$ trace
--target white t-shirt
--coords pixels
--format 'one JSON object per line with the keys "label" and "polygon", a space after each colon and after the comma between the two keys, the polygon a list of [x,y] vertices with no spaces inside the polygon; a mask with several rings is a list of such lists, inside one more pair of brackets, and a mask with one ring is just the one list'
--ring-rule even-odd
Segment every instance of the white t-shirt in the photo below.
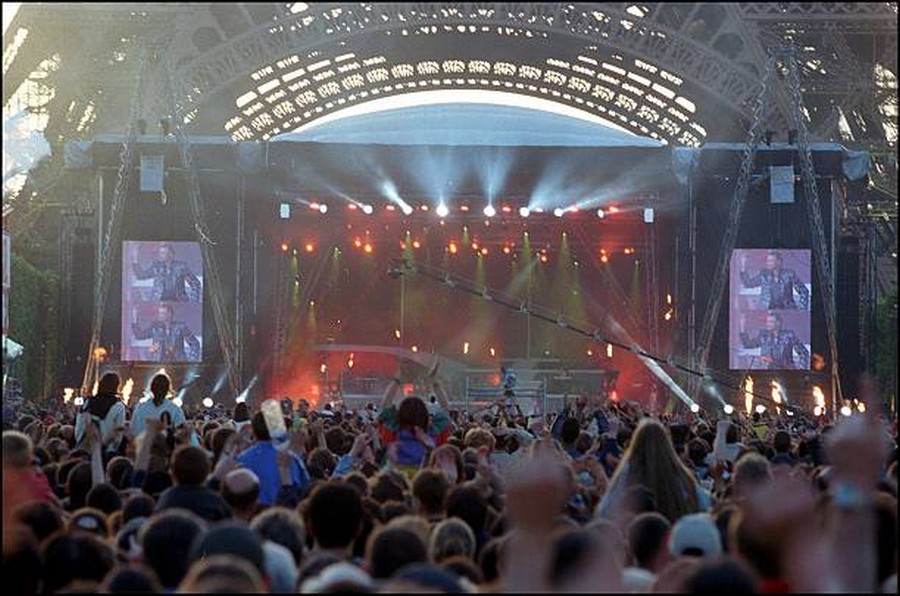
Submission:
{"label": "white t-shirt", "polygon": [[138,404],[133,412],[130,426],[133,436],[137,436],[146,429],[146,420],[149,418],[160,419],[163,413],[168,412],[171,418],[173,426],[178,426],[186,421],[184,414],[180,407],[170,400],[166,399],[157,407],[151,399]]}

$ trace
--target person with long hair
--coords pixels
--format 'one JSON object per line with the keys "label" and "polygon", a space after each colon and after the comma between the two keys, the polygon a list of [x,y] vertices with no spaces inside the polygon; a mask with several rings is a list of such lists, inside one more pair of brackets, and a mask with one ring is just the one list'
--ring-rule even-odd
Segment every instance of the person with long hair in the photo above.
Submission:
{"label": "person with long hair", "polygon": [[602,498],[597,511],[598,517],[611,517],[630,507],[629,496],[639,490],[647,495],[650,507],[674,523],[683,515],[708,510],[712,507],[712,496],[698,484],[694,476],[678,456],[666,428],[657,420],[645,417],[640,422],[621,461],[610,482],[608,489]]}
{"label": "person with long hair", "polygon": [[168,419],[167,427],[174,428],[185,423],[186,419],[182,409],[170,399],[167,399],[171,391],[171,379],[164,373],[157,373],[151,381],[150,388],[152,399],[144,401],[138,404],[133,413],[131,423],[131,433],[136,437],[146,429],[146,422],[147,418],[162,419],[165,415]]}
{"label": "person with long hair", "polygon": [[85,402],[76,418],[75,433],[76,440],[79,445],[84,441],[87,424],[96,424],[99,429],[104,455],[108,456],[117,452],[122,442],[124,429],[126,408],[119,396],[120,376],[113,372],[105,373],[98,383],[96,394],[88,398]]}

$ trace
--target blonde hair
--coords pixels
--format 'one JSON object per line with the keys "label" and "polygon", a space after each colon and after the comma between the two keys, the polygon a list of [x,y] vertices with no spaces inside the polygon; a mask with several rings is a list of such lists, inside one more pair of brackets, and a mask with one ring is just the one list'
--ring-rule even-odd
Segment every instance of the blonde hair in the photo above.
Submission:
{"label": "blonde hair", "polygon": [[9,466],[16,468],[26,468],[31,465],[33,458],[33,443],[31,438],[23,432],[12,430],[8,430],[2,432],[2,454],[3,464]]}
{"label": "blonde hair", "polygon": [[[653,494],[656,504],[656,510],[673,523],[683,515],[699,511],[696,480],[691,472],[684,464],[677,455],[667,430],[659,421],[651,418],[644,418],[640,422],[618,467],[610,482],[609,492],[616,486],[624,495],[630,487],[643,486]],[[618,486],[625,482],[628,486]]]}

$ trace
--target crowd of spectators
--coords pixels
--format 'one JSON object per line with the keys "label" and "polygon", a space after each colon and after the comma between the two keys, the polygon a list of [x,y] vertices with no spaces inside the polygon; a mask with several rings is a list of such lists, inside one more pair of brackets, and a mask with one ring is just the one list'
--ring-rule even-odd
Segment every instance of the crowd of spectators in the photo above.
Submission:
{"label": "crowd of spectators", "polygon": [[744,593],[853,591],[895,593],[898,562],[896,420],[869,412],[834,418],[779,414],[648,413],[637,402],[618,403],[599,396],[576,396],[555,415],[532,417],[502,403],[474,413],[453,408],[435,367],[426,373],[416,395],[401,396],[402,379],[394,378],[381,403],[355,411],[339,406],[317,409],[302,401],[281,403],[286,435],[276,434],[258,405],[185,411],[172,401],[170,379],[161,373],[152,379],[150,395],[132,408],[122,403],[119,376],[108,372],[81,407],[61,402],[5,404],[3,420],[3,574],[11,593],[146,592],[651,592]]}

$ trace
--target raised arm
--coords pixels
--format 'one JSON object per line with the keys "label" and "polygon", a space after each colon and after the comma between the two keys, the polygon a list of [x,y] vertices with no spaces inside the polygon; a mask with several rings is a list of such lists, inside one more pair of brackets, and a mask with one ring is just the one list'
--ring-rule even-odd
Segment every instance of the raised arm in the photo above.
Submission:
{"label": "raised arm", "polygon": [[382,411],[391,405],[396,395],[399,391],[402,383],[398,376],[395,376],[390,378],[390,383],[386,389],[380,404],[379,410]]}

